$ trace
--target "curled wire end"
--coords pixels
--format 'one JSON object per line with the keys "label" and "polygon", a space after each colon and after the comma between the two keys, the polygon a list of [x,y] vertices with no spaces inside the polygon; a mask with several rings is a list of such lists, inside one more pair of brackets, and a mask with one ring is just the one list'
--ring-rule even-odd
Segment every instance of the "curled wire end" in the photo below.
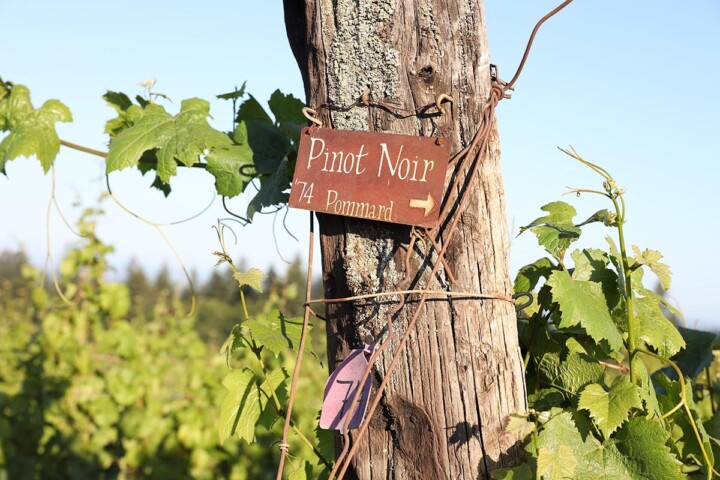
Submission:
{"label": "curled wire end", "polygon": [[303,115],[311,122],[316,125],[320,127],[322,127],[322,121],[318,119],[315,115],[317,115],[317,111],[313,109],[308,107],[304,107],[302,110]]}
{"label": "curled wire end", "polygon": [[526,298],[527,300],[521,304],[516,306],[516,312],[519,313],[523,310],[532,305],[534,301],[534,297],[532,292],[517,292],[512,297],[513,299]]}
{"label": "curled wire end", "polygon": [[370,99],[371,91],[370,87],[368,87],[361,96],[360,99],[360,103],[365,106],[369,106],[370,104]]}
{"label": "curled wire end", "polygon": [[442,106],[443,103],[448,102],[453,103],[453,98],[449,95],[445,93],[439,95],[436,100],[436,106],[437,108],[441,113],[443,116],[446,112]]}

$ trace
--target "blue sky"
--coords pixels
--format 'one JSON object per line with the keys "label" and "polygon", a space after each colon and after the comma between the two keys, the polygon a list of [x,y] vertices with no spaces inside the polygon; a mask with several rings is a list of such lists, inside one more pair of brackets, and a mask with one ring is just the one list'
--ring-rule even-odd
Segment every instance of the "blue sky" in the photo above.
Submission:
{"label": "blue sky", "polygon": [[[576,206],[580,218],[606,206],[599,197],[562,197],[566,186],[600,188],[600,179],[559,152],[555,147],[572,145],[588,159],[606,167],[627,190],[629,243],[662,251],[675,274],[671,294],[685,314],[689,325],[720,329],[720,307],[714,299],[720,260],[717,247],[720,168],[715,141],[720,107],[720,4],[715,0],[695,0],[681,3],[662,0],[578,0],[544,26],[512,100],[501,102],[498,114],[503,150],[503,173],[507,191],[508,220],[514,232],[540,215],[539,206],[562,198]],[[174,99],[168,110],[177,109],[182,98],[199,97],[211,100],[215,127],[227,130],[232,113],[229,103],[213,99],[247,80],[248,90],[263,101],[277,88],[303,98],[301,79],[285,38],[280,2],[215,1],[195,2],[118,2],[26,0],[0,0],[0,76],[30,87],[36,107],[49,98],[59,98],[71,108],[75,122],[60,126],[61,138],[102,150],[106,144],[103,123],[113,115],[100,96],[108,89],[140,94],[142,80],[157,79],[156,90]],[[38,161],[21,159],[8,164],[9,179],[0,178],[0,201],[4,207],[0,229],[0,248],[25,248],[37,262],[44,258],[46,209],[51,190],[51,176],[43,176]],[[169,200],[146,188],[152,180],[130,170],[111,175],[113,190],[128,207],[150,219],[168,223],[202,210],[212,199],[213,181],[201,172],[183,172]],[[487,0],[485,4],[492,61],[500,66],[501,77],[512,76],[533,23],[557,2],[544,0]],[[180,277],[179,268],[161,237],[154,230],[105,201],[106,214],[100,222],[99,235],[117,246],[112,262],[121,275],[128,260],[135,257],[151,271],[166,263]],[[286,221],[299,243],[282,230],[282,218],[264,217],[251,226],[237,229],[238,243],[231,249],[259,268],[283,267],[271,231],[284,257],[306,256],[307,213],[291,211]],[[104,190],[104,166],[98,158],[63,149],[57,163],[57,199],[68,217],[76,218],[79,212],[72,204],[93,205]],[[187,265],[204,276],[216,262],[211,254],[217,247],[212,225],[225,215],[218,199],[210,210],[191,222],[165,229]],[[512,239],[511,262],[513,270],[543,255],[531,235]],[[50,217],[51,248],[57,259],[75,240],[54,212]],[[580,245],[602,247],[607,230],[594,225]],[[244,211],[247,200],[233,200],[231,208]]]}

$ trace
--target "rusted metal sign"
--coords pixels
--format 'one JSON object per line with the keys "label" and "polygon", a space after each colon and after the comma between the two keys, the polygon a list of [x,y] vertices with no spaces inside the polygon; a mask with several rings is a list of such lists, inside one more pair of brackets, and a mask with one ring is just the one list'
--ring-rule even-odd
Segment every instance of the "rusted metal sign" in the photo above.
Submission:
{"label": "rusted metal sign", "polygon": [[291,207],[346,216],[396,223],[429,227],[437,225],[446,171],[450,153],[449,141],[437,138],[315,128],[304,128],[302,132],[289,203]]}

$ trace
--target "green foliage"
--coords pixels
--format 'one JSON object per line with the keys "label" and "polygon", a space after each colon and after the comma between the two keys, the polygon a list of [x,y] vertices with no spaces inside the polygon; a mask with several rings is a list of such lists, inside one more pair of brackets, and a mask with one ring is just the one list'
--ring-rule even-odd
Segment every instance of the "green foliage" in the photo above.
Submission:
{"label": "green foliage", "polygon": [[228,136],[213,129],[206,121],[209,114],[209,102],[196,98],[182,101],[180,112],[175,117],[168,114],[162,106],[152,103],[143,108],[131,105],[125,114],[132,125],[118,133],[112,140],[107,160],[107,173],[132,166],[137,166],[143,154],[149,151],[156,151],[158,177],[165,183],[169,183],[171,177],[175,175],[177,170],[177,161],[189,167],[197,163],[205,150],[220,146],[230,145],[231,141]]}
{"label": "green foliage", "polygon": [[[287,401],[287,372],[294,358],[290,345],[297,341],[298,329],[278,311],[278,287],[270,281],[263,286],[274,304],[254,300],[253,309],[264,323],[279,322],[287,335],[278,354],[255,356],[248,347],[234,348],[229,362],[237,367],[228,374],[223,356],[209,350],[198,334],[208,328],[179,313],[184,309],[172,292],[172,283],[163,270],[151,281],[136,264],[128,273],[128,285],[106,281],[107,256],[113,249],[95,235],[97,209],[87,209],[77,227],[85,238],[61,261],[59,283],[66,301],[37,285],[43,278],[22,253],[0,254],[0,295],[3,317],[0,334],[0,478],[161,479],[202,478],[256,479],[274,476],[279,452],[270,445],[280,437],[278,411]],[[326,373],[317,361],[306,363],[300,388],[318,395],[304,395],[296,402],[294,422],[307,428],[309,438],[318,413]],[[316,478],[322,470],[312,449],[293,433],[288,473]],[[218,415],[229,409],[237,413],[241,404],[243,415],[237,418],[234,434],[218,441]],[[237,399],[244,380],[254,395]],[[322,448],[326,453],[333,440],[321,431]],[[233,280],[226,275],[224,282],[232,286]],[[242,306],[234,305],[237,316]]]}
{"label": "green foliage", "polygon": [[579,397],[578,408],[588,411],[590,416],[597,427],[602,433],[604,438],[608,438],[626,421],[632,409],[641,409],[642,405],[639,391],[637,386],[632,384],[626,376],[618,376],[607,391],[604,385],[596,384],[590,384],[583,389]]}
{"label": "green foliage", "polygon": [[[222,229],[218,230],[222,251],[216,253],[232,272],[214,274],[206,289],[207,303],[200,307],[201,326],[176,314],[177,306],[168,279],[160,274],[150,292],[148,279],[135,270],[126,285],[105,281],[106,257],[113,249],[95,237],[95,210],[87,210],[79,226],[86,245],[72,250],[60,264],[60,300],[37,285],[39,274],[25,264],[25,259],[0,258],[3,310],[9,320],[0,324],[0,349],[7,354],[0,365],[0,478],[265,478],[273,474],[277,452],[267,447],[282,438],[284,407],[288,401],[290,372],[300,345],[302,301],[297,294],[302,281],[292,269],[284,279],[271,272],[236,267],[225,250]],[[719,390],[716,336],[675,327],[680,314],[662,296],[671,283],[671,272],[658,251],[626,245],[624,226],[627,220],[623,192],[608,172],[571,151],[565,152],[603,177],[603,190],[577,189],[572,192],[601,195],[613,205],[576,224],[576,208],[561,200],[542,206],[543,215],[520,229],[532,232],[549,255],[519,270],[515,291],[536,291],[532,302],[519,316],[518,325],[527,378],[529,411],[512,415],[506,428],[525,441],[529,460],[518,467],[492,472],[496,479],[653,479],[712,478],[720,452],[720,419],[715,392]],[[152,92],[148,83],[145,97],[108,91],[103,97],[117,115],[104,126],[110,138],[106,172],[132,167],[157,175],[153,185],[168,195],[179,167],[202,168],[214,176],[217,193],[232,198],[256,186],[246,213],[249,220],[264,209],[286,204],[302,126],[301,101],[276,91],[268,102],[269,111],[243,87],[217,97],[233,102],[233,126],[225,132],[211,127],[209,103],[196,97],[182,101],[175,115],[156,102],[167,96]],[[0,131],[7,132],[0,143],[0,172],[14,158],[36,156],[46,172],[51,168],[61,143],[54,125],[72,120],[69,109],[54,99],[35,110],[28,88],[0,80]],[[316,428],[312,440],[305,432],[316,424],[325,372],[314,354],[296,388],[309,393],[292,413],[288,478],[296,480],[326,476],[333,445],[330,433]],[[613,229],[618,239],[607,236],[608,249],[570,249],[594,223]],[[201,338],[215,344],[224,324],[231,333],[221,349],[226,359],[209,357]],[[656,292],[644,286],[645,274],[653,274],[662,289]],[[304,347],[309,354],[322,337],[315,335]]]}
{"label": "green foliage", "polygon": [[[288,319],[280,310],[272,309],[268,312],[250,317],[243,289],[248,287],[261,292],[264,274],[254,267],[242,272],[235,266],[227,252],[224,240],[224,227],[216,227],[221,250],[215,253],[219,258],[218,266],[227,262],[240,289],[240,298],[244,315],[243,321],[235,325],[221,350],[225,352],[230,370],[222,382],[227,391],[221,407],[218,422],[218,436],[221,443],[232,437],[236,437],[250,444],[255,442],[258,430],[272,434],[285,420],[283,409],[288,404],[291,387],[285,365],[294,361],[299,348],[303,327],[302,319]],[[326,477],[330,465],[327,454],[333,442],[332,437],[317,429],[314,443],[305,435],[298,425],[316,425],[322,400],[319,387],[317,397],[307,396],[303,410],[294,410],[291,422],[294,436],[288,439],[295,461],[289,478],[304,479]],[[305,361],[305,375],[296,387],[296,392],[303,391],[303,384],[314,379],[325,379],[325,375],[312,350],[310,341],[306,341],[304,350],[314,357],[308,366]],[[308,324],[307,337],[311,335],[312,324]],[[279,361],[280,367],[271,369]],[[307,408],[314,403],[315,409]]]}
{"label": "green foliage", "polygon": [[45,174],[49,171],[59,150],[60,141],[55,128],[57,122],[72,122],[72,116],[68,108],[58,100],[49,100],[36,110],[31,103],[29,89],[22,85],[13,85],[0,79],[0,132],[10,132],[0,143],[0,172],[6,173],[5,166],[7,162],[21,156],[28,157],[35,156],[41,163]]}
{"label": "green foliage", "polygon": [[540,208],[548,214],[538,218],[526,226],[520,229],[520,234],[529,228],[537,237],[539,244],[545,248],[558,262],[562,262],[562,260],[568,247],[580,237],[580,231],[578,227],[574,225],[572,220],[576,214],[576,209],[565,202],[553,202]]}
{"label": "green foliage", "polygon": [[[165,95],[153,92],[151,83],[146,86],[146,95],[132,98],[121,92],[108,91],[102,97],[117,115],[105,124],[105,131],[110,138],[106,167],[107,173],[131,167],[138,168],[142,173],[155,172],[153,185],[167,196],[171,193],[171,179],[178,173],[178,167],[202,168],[214,176],[217,194],[233,198],[246,191],[249,185],[256,184],[257,190],[248,203],[247,219],[251,221],[255,214],[269,207],[284,206],[287,202],[296,159],[301,126],[307,122],[301,112],[304,105],[295,97],[275,91],[268,101],[269,114],[257,99],[245,92],[245,87],[216,97],[232,101],[234,110],[238,100],[244,98],[237,110],[232,127],[226,133],[210,126],[210,104],[205,99],[193,98],[182,100],[178,114],[170,114],[157,100],[168,99]],[[0,80],[0,132],[9,132],[0,143],[0,172],[5,173],[5,163],[20,156],[37,156],[47,174],[59,151],[60,141],[55,128],[57,121],[70,122],[72,118],[69,110],[58,100],[48,100],[39,110],[31,106],[29,88]]]}
{"label": "green foliage", "polygon": [[[5,309],[0,327],[0,348],[4,354],[0,366],[0,478],[251,478],[239,467],[246,458],[264,455],[261,450],[242,450],[236,441],[219,448],[214,432],[215,412],[222,393],[218,381],[224,367],[220,357],[211,358],[195,331],[192,319],[173,314],[173,300],[156,302],[156,319],[148,321],[127,318],[130,299],[126,285],[105,281],[105,257],[112,250],[94,235],[94,210],[88,210],[79,227],[86,235],[83,245],[71,250],[62,263],[60,282],[68,303],[35,287],[32,301],[26,296],[11,309]],[[21,271],[29,288],[40,279],[40,273],[25,264]]]}
{"label": "green foliage", "polygon": [[[153,169],[158,174],[154,186],[169,194],[171,178],[176,175],[178,166],[204,168],[215,177],[216,193],[229,197],[240,195],[255,180],[258,185],[258,192],[250,201],[246,215],[249,220],[264,208],[286,204],[296,157],[300,126],[306,122],[301,113],[303,105],[297,98],[275,91],[268,104],[275,120],[251,94],[240,104],[232,132],[224,133],[214,129],[208,124],[209,104],[204,100],[195,98],[182,101],[180,113],[172,117],[162,106],[138,96],[138,104],[134,104],[127,95],[116,92],[107,92],[104,98],[117,113],[117,117],[107,122],[105,130],[111,137],[107,163],[107,173],[129,167],[137,167],[144,173]],[[244,86],[240,90],[217,96],[235,102],[246,94]]]}
{"label": "green foliage", "polygon": [[546,284],[550,287],[554,299],[561,313],[558,327],[566,329],[579,325],[599,344],[602,340],[606,340],[611,350],[619,350],[622,346],[622,338],[618,329],[614,323],[607,308],[606,301],[602,291],[602,285],[598,282],[573,280],[567,270],[555,270],[547,280]]}
{"label": "green foliage", "polygon": [[[547,213],[520,230],[531,231],[553,259],[543,258],[520,269],[514,284],[516,291],[536,291],[536,299],[518,318],[521,345],[524,353],[529,396],[529,413],[519,412],[510,419],[506,428],[527,441],[528,461],[519,467],[493,472],[493,478],[562,479],[653,479],[712,478],[720,441],[711,434],[720,432],[710,420],[715,410],[714,398],[705,397],[697,404],[693,394],[699,375],[710,363],[715,335],[679,329],[665,316],[679,314],[660,294],[643,287],[644,273],[654,273],[663,288],[669,287],[671,275],[659,252],[632,246],[633,256],[628,255],[624,234],[626,215],[623,192],[605,170],[586,161],[574,152],[566,152],[604,177],[603,191],[578,188],[575,192],[601,195],[612,203],[613,211],[600,210],[579,224],[574,224],[575,209],[565,202],[553,202],[541,208]],[[580,239],[583,229],[598,222],[616,231],[618,241],[608,237],[608,252],[590,248],[574,250],[567,255],[570,245]],[[673,359],[682,364],[683,377]]]}
{"label": "green foliage", "polygon": [[237,281],[239,289],[245,286],[251,287],[260,293],[263,293],[262,286],[262,282],[265,276],[263,272],[256,268],[251,268],[246,272],[242,272],[238,271],[233,274],[233,278]]}

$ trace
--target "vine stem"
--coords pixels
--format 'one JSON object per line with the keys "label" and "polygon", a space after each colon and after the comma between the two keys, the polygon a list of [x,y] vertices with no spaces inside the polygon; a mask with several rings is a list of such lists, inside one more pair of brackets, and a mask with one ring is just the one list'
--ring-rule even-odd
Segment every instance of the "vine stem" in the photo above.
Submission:
{"label": "vine stem", "polygon": [[[60,144],[66,147],[79,151],[97,156],[102,158],[107,159],[108,153],[103,151],[91,148],[61,139],[60,140]],[[206,169],[207,165],[204,163],[196,163],[188,167],[194,168]],[[155,165],[158,162],[150,161],[145,161],[139,160],[138,163],[146,163]],[[180,166],[187,166],[179,162],[175,162]]]}
{"label": "vine stem", "polygon": [[77,144],[60,139],[60,144],[66,147],[80,151],[86,153],[98,156],[103,158],[107,158],[108,154],[105,152],[87,147]]}
{"label": "vine stem", "polygon": [[623,272],[628,325],[628,341],[627,346],[629,357],[629,370],[631,382],[637,385],[637,372],[634,366],[634,359],[637,348],[637,341],[635,327],[635,322],[634,301],[632,285],[632,272],[629,264],[625,242],[624,231],[625,216],[624,201],[622,204],[623,208],[619,205],[615,194],[610,196],[617,214],[616,227],[618,231],[618,236]]}
{"label": "vine stem", "polygon": [[709,365],[705,370],[708,390],[710,394],[711,412],[712,410],[713,416],[717,411],[714,399],[714,394],[713,383],[711,379],[711,373]]}
{"label": "vine stem", "polygon": [[312,272],[314,248],[314,212],[309,212],[310,219],[308,261],[306,284],[306,299],[301,337],[299,342],[297,360],[294,369],[283,431],[282,440],[280,444],[280,459],[278,467],[276,479],[282,480],[284,464],[288,451],[288,446],[287,442],[291,421],[291,417],[295,396],[295,389],[298,382],[305,345],[310,314],[310,307],[309,302],[312,296]]}

